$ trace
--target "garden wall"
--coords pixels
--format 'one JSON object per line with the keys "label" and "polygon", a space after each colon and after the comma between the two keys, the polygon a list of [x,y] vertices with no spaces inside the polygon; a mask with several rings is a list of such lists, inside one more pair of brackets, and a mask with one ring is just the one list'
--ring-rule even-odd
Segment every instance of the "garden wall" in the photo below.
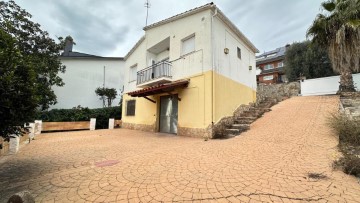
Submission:
{"label": "garden wall", "polygon": [[291,83],[271,84],[272,85],[263,84],[259,84],[257,88],[257,103],[261,102],[265,100],[265,98],[268,98],[276,100],[277,102],[293,96],[298,96],[300,93],[300,83],[298,82],[291,82]]}

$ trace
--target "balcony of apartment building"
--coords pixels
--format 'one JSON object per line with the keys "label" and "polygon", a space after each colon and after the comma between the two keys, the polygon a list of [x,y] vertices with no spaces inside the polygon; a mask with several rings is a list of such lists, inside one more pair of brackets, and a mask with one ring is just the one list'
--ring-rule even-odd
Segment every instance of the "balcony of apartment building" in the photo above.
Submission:
{"label": "balcony of apartment building", "polygon": [[276,66],[273,64],[268,64],[264,66],[261,72],[261,74],[277,73],[284,73],[284,66],[283,62],[278,62]]}

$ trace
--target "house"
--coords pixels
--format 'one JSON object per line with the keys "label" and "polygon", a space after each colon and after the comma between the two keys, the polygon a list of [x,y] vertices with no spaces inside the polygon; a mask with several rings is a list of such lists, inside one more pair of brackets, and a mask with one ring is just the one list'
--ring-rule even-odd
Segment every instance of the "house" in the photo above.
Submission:
{"label": "house", "polygon": [[256,57],[256,67],[258,72],[257,77],[257,83],[273,84],[287,82],[287,80],[286,76],[284,72],[284,62],[286,50],[289,45],[286,45],[288,46],[278,48],[274,50],[267,52],[264,53]]}
{"label": "house", "polygon": [[145,34],[128,53],[125,57],[125,77],[122,114],[123,127],[133,129],[157,132],[171,133],[179,135],[202,137],[211,137],[213,133],[213,125],[225,117],[232,116],[234,111],[242,104],[247,104],[256,100],[256,81],[255,54],[258,50],[221,11],[212,2],[153,24],[144,27]]}
{"label": "house", "polygon": [[[66,66],[66,70],[65,73],[59,73],[60,76],[65,84],[63,87],[54,86],[53,89],[57,97],[57,104],[51,106],[50,109],[67,109],[75,107],[79,105],[83,107],[95,108],[99,108],[103,107],[103,103],[95,93],[95,89],[98,87],[103,87],[104,83],[107,88],[116,88],[120,95],[120,89],[123,85],[123,71],[125,64],[124,58],[120,57],[104,57],[87,54],[73,51],[73,43],[68,41],[67,40],[65,49],[60,58],[62,64]],[[118,105],[120,101],[120,96],[114,100],[113,105]]]}

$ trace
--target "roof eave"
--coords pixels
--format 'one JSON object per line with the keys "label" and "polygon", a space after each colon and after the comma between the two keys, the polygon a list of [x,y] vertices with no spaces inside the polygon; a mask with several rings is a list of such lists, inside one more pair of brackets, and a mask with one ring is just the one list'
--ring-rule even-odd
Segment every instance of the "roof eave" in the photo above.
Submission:
{"label": "roof eave", "polygon": [[142,36],[132,48],[126,55],[124,58],[124,60],[127,60],[130,55],[139,47],[137,46],[141,46],[139,45],[145,40],[145,36],[146,35]]}
{"label": "roof eave", "polygon": [[206,10],[210,8],[215,4],[211,3],[208,3],[208,4],[184,12],[166,19],[160,21],[144,27],[143,30],[146,31],[153,28],[169,23],[185,17],[193,15],[193,14],[201,12]]}
{"label": "roof eave", "polygon": [[63,60],[66,59],[90,59],[88,60],[92,59],[105,60],[119,60],[123,61],[125,59],[122,57],[70,57],[72,56],[68,57],[60,56],[59,58]]}

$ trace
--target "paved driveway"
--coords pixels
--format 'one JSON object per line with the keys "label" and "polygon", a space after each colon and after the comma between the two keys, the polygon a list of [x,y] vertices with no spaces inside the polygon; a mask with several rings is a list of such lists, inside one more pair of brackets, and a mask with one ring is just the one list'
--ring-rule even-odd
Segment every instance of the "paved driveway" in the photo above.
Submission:
{"label": "paved driveway", "polygon": [[[190,138],[120,129],[116,130],[108,130],[45,134],[21,149],[17,155],[0,159],[0,202],[4,201],[11,194],[26,189],[31,191],[36,197],[36,202],[183,202],[187,200],[198,202],[291,202],[309,201],[328,202],[360,202],[360,186],[354,177],[348,176],[339,171],[333,171],[331,167],[332,161],[337,154],[337,140],[326,125],[326,119],[329,113],[336,110],[338,106],[338,97],[297,97],[285,101],[273,107],[273,111],[266,113],[264,117],[252,124],[251,130],[235,138],[226,140],[211,140],[206,142],[201,139]],[[321,179],[308,178],[309,173],[321,174]]]}

